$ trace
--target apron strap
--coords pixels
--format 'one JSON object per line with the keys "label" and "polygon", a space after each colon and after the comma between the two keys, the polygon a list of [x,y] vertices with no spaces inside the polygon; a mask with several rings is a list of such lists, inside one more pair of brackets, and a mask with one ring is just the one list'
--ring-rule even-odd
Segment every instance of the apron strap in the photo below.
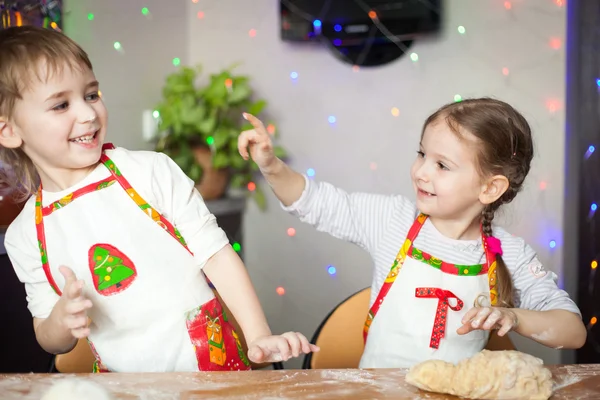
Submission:
{"label": "apron strap", "polygon": [[169,222],[164,216],[157,211],[147,202],[143,199],[122,174],[114,162],[104,153],[102,153],[100,160],[108,169],[114,178],[127,193],[132,200],[136,203],[141,210],[182,245],[191,255],[193,255],[186,242],[176,227]]}
{"label": "apron strap", "polygon": [[181,244],[189,253],[193,255],[184,239],[175,226],[172,224],[144,200],[121,173],[115,163],[106,155],[105,150],[115,149],[114,145],[110,143],[103,144],[103,151],[100,160],[107,168],[112,176],[99,182],[93,183],[75,191],[50,205],[42,208],[42,186],[39,187],[36,195],[35,208],[35,216],[36,230],[42,265],[43,270],[50,285],[59,296],[62,296],[62,292],[58,287],[53,277],[49,266],[43,217],[49,215],[53,212],[65,206],[85,194],[111,186],[114,182],[118,182],[123,189],[127,192],[129,196],[138,206],[142,212],[151,218],[163,229]]}
{"label": "apron strap", "polygon": [[421,229],[427,219],[427,215],[421,213],[415,220],[408,232],[407,236],[394,261],[390,271],[384,282],[376,299],[369,311],[367,317],[363,330],[363,338],[366,344],[366,342],[371,323],[377,314],[382,303],[393,284],[398,274],[413,243]]}

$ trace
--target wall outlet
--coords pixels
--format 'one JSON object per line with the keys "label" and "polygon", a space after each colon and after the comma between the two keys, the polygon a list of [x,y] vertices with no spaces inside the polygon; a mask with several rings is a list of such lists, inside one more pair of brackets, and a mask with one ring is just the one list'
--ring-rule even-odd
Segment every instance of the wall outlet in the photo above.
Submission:
{"label": "wall outlet", "polygon": [[142,124],[142,129],[143,139],[148,142],[154,140],[157,136],[158,132],[158,128],[160,116],[159,117],[158,111],[152,110],[144,110],[142,118],[143,119]]}

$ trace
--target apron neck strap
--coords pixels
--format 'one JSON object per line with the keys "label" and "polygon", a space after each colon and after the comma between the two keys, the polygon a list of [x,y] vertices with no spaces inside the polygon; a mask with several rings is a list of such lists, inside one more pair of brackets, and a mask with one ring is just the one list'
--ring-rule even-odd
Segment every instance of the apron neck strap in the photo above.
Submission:
{"label": "apron neck strap", "polygon": [[[503,255],[499,240],[492,236],[488,236],[483,233],[482,225],[480,226],[482,245],[485,253],[488,270],[492,268],[492,265],[496,262],[497,254]],[[421,213],[416,218],[407,235],[407,238],[412,244],[417,237],[426,220],[429,218],[428,215]]]}

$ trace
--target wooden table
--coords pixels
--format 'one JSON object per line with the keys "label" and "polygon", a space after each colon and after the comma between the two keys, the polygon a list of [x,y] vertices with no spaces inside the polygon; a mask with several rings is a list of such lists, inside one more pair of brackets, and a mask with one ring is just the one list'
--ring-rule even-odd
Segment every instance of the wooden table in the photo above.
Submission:
{"label": "wooden table", "polygon": [[[156,400],[179,399],[185,400],[198,399],[243,399],[247,400],[284,399],[400,399],[422,399],[433,400],[456,399],[452,396],[438,395],[419,391],[404,382],[405,370],[284,370],[280,371],[266,371],[211,373],[85,374],[72,375],[64,374],[30,374],[0,375],[0,399],[37,400],[54,383],[67,377],[75,377],[92,380],[112,391],[115,399],[148,399]],[[600,365],[566,365],[549,367],[553,372],[556,390],[552,400],[600,399]]]}

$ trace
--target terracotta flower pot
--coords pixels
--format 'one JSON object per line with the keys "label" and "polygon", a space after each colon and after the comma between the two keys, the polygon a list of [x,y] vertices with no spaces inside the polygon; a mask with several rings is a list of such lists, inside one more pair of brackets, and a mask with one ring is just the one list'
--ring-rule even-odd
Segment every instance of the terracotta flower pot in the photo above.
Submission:
{"label": "terracotta flower pot", "polygon": [[197,146],[192,149],[196,160],[203,170],[203,174],[199,183],[197,183],[196,187],[204,199],[205,200],[214,200],[222,197],[225,193],[229,180],[229,172],[225,169],[214,169],[212,166],[212,151],[206,146]]}

